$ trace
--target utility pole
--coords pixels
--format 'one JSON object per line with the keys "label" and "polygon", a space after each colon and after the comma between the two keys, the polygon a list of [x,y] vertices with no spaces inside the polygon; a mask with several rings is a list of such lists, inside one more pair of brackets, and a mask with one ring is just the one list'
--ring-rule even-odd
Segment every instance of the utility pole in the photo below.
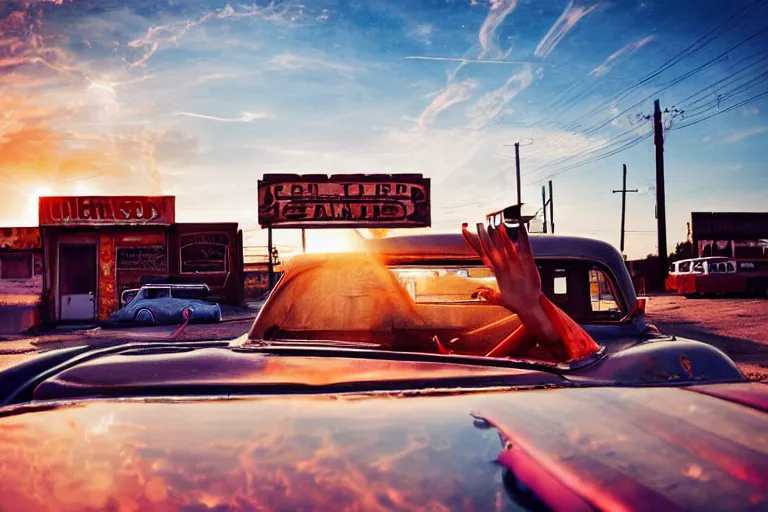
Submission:
{"label": "utility pole", "polygon": [[550,213],[550,217],[551,233],[554,234],[555,230],[554,222],[553,203],[553,183],[550,179],[548,183],[549,187],[549,199]]}
{"label": "utility pole", "polygon": [[547,206],[548,204],[546,198],[546,187],[542,184],[542,199],[543,207],[542,205],[543,217],[543,233],[546,234],[547,232]]}
{"label": "utility pole", "polygon": [[302,252],[306,253],[306,231],[303,227],[301,230],[302,250]]}
{"label": "utility pole", "polygon": [[521,173],[520,169],[519,142],[515,142],[514,146],[515,148],[516,172],[516,177],[517,199],[517,204],[520,205],[522,204],[521,197]]}
{"label": "utility pole", "polygon": [[664,178],[664,138],[662,118],[662,114],[659,100],[654,100],[654,113],[653,117],[654,125],[654,137],[656,164],[656,190],[658,243],[659,263],[662,277],[666,278],[668,274],[668,259],[666,227],[665,189]]}
{"label": "utility pole", "polygon": [[612,190],[613,193],[622,193],[621,227],[620,240],[620,250],[623,256],[624,253],[625,241],[625,221],[626,199],[626,192],[632,192],[636,193],[640,191],[637,189],[628,190],[626,187],[627,173],[627,167],[625,163],[623,166],[623,173],[622,190]]}

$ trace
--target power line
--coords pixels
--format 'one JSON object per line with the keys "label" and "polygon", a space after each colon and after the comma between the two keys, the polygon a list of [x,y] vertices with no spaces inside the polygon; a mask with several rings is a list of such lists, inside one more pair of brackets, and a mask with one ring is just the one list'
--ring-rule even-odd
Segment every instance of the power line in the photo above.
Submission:
{"label": "power line", "polygon": [[[745,61],[750,60],[756,57],[760,56],[764,57],[750,64],[720,80],[701,89],[685,98],[676,104],[684,108],[687,101],[724,82],[734,82],[742,79],[737,77],[740,73],[768,59],[768,56],[762,51],[740,60],[735,64],[739,64]],[[713,92],[720,90],[730,84],[726,84],[722,87],[719,87],[713,90]],[[705,95],[704,97],[691,103],[693,105],[707,97]]]}
{"label": "power line", "polygon": [[586,135],[590,135],[601,129],[613,121],[642,104],[659,93],[685,80],[711,66],[725,55],[734,50],[758,36],[768,31],[768,25],[767,25],[727,50],[721,53],[716,57],[675,79],[667,85],[648,95],[631,106],[625,109],[618,114],[610,118],[597,126],[590,129],[583,133]]}
{"label": "power line", "polygon": [[[718,25],[680,52],[668,60],[658,68],[642,79],[635,84],[621,91],[618,96],[604,102],[595,107],[581,118],[587,118],[601,111],[624,98],[639,87],[645,84],[680,62],[703,48],[707,45],[739,24],[742,20],[715,37],[708,40],[705,40],[715,32],[726,25],[738,15],[748,13],[757,3],[761,4],[754,10],[758,10],[766,4],[766,0],[756,0],[742,10],[734,13],[722,23]],[[565,127],[566,129],[577,128],[581,125],[576,121]],[[741,43],[725,52],[726,54],[756,36],[754,35]],[[694,48],[701,43],[703,43],[698,48]],[[721,58],[723,54],[717,57],[717,59]]]}
{"label": "power line", "polygon": [[768,80],[768,70],[766,72],[752,79],[745,83],[733,88],[725,93],[719,94],[713,99],[704,104],[694,108],[684,109],[690,115],[691,110],[696,116],[718,108],[722,101],[731,97],[742,93]]}
{"label": "power line", "polygon": [[630,129],[609,139],[598,146],[585,152],[574,155],[562,157],[552,162],[539,167],[533,170],[531,174],[555,168],[570,161],[580,158],[626,143],[627,141],[617,140],[631,133],[637,131],[639,124]]}
{"label": "power line", "polygon": [[677,125],[671,129],[675,130],[680,129],[695,125],[717,116],[754,101],[768,95],[768,91],[765,91],[748,99],[740,102],[736,104],[730,106],[713,114],[707,116],[684,124]]}
{"label": "power line", "polygon": [[568,166],[550,174],[539,180],[532,182],[532,184],[537,184],[570,170],[599,161],[619,153],[637,145],[650,137],[654,133],[650,130],[649,132],[626,143],[622,146],[603,155],[575,164]]}

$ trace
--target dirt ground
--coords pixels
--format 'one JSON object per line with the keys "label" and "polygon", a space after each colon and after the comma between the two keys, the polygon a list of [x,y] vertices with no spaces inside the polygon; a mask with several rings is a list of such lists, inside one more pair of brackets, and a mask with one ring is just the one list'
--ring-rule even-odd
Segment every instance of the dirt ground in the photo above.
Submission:
{"label": "dirt ground", "polygon": [[650,296],[647,308],[648,321],[658,327],[663,332],[687,338],[706,342],[726,352],[740,367],[750,379],[768,382],[768,311],[768,299],[734,298],[713,298],[687,299],[680,296]]}

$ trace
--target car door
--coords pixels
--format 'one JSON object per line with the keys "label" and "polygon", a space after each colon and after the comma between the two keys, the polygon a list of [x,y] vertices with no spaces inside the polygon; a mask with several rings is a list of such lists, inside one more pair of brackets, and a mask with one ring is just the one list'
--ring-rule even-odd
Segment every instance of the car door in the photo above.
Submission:
{"label": "car door", "polygon": [[139,315],[144,310],[148,310],[154,319],[155,323],[162,323],[179,320],[180,312],[176,311],[169,287],[148,287],[143,290],[140,298],[133,307],[134,311],[134,315]]}

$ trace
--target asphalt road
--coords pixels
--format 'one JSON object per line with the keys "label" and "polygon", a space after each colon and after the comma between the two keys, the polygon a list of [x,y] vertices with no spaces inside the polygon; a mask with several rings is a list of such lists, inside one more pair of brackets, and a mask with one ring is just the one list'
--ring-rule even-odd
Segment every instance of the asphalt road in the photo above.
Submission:
{"label": "asphalt road", "polygon": [[651,296],[647,308],[648,321],[656,325],[663,332],[687,338],[706,342],[722,350],[732,358],[750,379],[768,382],[768,313],[768,299],[730,298],[717,298],[687,299],[682,296]]}

